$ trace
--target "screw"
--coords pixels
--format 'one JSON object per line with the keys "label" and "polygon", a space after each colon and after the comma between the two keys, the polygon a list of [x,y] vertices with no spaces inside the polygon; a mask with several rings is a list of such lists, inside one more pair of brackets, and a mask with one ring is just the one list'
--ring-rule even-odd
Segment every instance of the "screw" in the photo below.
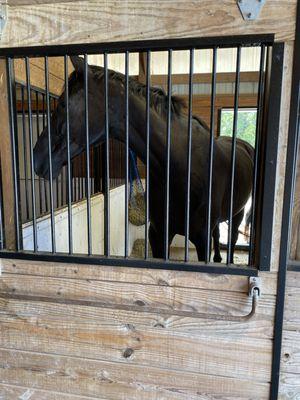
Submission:
{"label": "screw", "polygon": [[248,17],[250,19],[252,15],[252,13],[248,13],[247,15],[247,19]]}

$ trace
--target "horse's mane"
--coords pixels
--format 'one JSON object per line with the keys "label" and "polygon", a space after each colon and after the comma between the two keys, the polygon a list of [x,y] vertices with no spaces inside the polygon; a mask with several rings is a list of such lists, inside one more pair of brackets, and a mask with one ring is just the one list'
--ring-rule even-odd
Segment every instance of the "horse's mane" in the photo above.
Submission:
{"label": "horse's mane", "polygon": [[[152,107],[160,114],[166,117],[168,108],[168,97],[163,89],[158,87],[150,87],[150,107]],[[145,84],[141,83],[135,78],[129,76],[129,90],[133,93],[141,97],[145,98],[147,89]],[[177,115],[181,115],[183,110],[186,108],[186,102],[181,98],[177,96],[171,95],[171,112]],[[116,71],[112,70],[108,70],[108,78],[119,82],[125,86],[125,75]],[[102,67],[92,65],[90,67],[97,78],[102,79],[104,74],[104,68]]]}
{"label": "horse's mane", "polygon": [[[150,107],[152,107],[161,115],[166,118],[168,111],[168,97],[166,93],[162,88],[158,87],[150,87]],[[171,95],[171,111],[172,115],[180,116],[182,115],[186,115],[187,104],[184,98],[175,95]],[[145,98],[147,89],[146,85],[140,82],[134,77],[129,77],[129,90],[135,94],[141,97]],[[125,87],[125,75],[116,71],[108,69],[108,78],[119,82]],[[99,66],[89,65],[89,67],[92,71],[94,75],[97,79],[103,79],[104,73],[104,68]],[[193,115],[193,119],[197,121],[203,128],[210,130],[206,124],[202,119],[197,116]],[[75,71],[70,75],[70,81],[77,79]]]}

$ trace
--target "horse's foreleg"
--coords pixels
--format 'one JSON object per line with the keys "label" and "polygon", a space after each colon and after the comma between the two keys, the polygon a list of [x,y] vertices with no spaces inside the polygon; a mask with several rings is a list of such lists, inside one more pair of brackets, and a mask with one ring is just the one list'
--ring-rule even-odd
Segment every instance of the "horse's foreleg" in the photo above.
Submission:
{"label": "horse's foreleg", "polygon": [[232,220],[232,229],[231,248],[231,252],[230,263],[233,263],[234,261],[234,252],[236,243],[238,239],[239,231],[239,227],[243,219],[244,215],[244,209],[242,209],[239,213],[234,216]]}
{"label": "horse's foreleg", "polygon": [[[151,224],[150,223],[149,232],[149,237],[150,245],[152,250],[153,258],[164,258],[165,254],[165,250],[164,243],[165,243],[164,230],[162,229],[158,230],[154,228],[155,227]],[[168,254],[168,258],[169,257],[170,249],[170,245],[175,235],[171,232],[169,232]]]}
{"label": "horse's foreleg", "polygon": [[198,260],[201,261],[205,261],[206,245],[207,242],[206,233],[205,231],[201,232],[198,232],[197,237],[192,239],[191,237],[191,239],[195,246],[197,251]]}
{"label": "horse's foreleg", "polygon": [[217,224],[213,230],[212,234],[213,238],[214,248],[214,259],[213,257],[214,262],[221,262],[222,260],[221,254],[220,251],[220,233],[219,224]]}

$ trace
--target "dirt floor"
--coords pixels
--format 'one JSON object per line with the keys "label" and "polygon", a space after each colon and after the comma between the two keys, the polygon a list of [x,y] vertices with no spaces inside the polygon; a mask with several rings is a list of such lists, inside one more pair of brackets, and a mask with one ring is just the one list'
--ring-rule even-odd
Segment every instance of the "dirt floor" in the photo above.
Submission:
{"label": "dirt floor", "polygon": [[[144,258],[144,243],[145,243],[144,239],[138,239],[134,244],[133,251],[132,249],[131,257],[136,258]],[[235,251],[234,258],[234,263],[240,265],[247,265],[248,261],[248,252],[244,251]],[[179,247],[171,247],[170,259],[176,261],[178,260],[183,261],[184,259],[184,249]],[[194,248],[190,248],[189,254],[190,262],[194,262],[198,261],[197,256],[196,250]],[[226,263],[226,252],[221,250],[222,262]],[[149,256],[152,256],[151,250]]]}

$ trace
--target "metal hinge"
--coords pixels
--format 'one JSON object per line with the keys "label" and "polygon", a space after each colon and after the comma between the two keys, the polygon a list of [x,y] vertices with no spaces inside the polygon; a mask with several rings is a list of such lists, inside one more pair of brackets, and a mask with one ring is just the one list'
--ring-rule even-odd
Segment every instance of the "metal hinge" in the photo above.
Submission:
{"label": "metal hinge", "polygon": [[261,10],[265,3],[265,0],[237,0],[237,3],[244,20],[256,20],[260,14]]}
{"label": "metal hinge", "polygon": [[7,21],[7,11],[8,5],[5,3],[0,3],[0,40],[1,38]]}
{"label": "metal hinge", "polygon": [[255,296],[260,297],[261,295],[261,278],[257,277],[251,277],[249,278],[248,289],[248,293],[250,297],[254,297]]}

